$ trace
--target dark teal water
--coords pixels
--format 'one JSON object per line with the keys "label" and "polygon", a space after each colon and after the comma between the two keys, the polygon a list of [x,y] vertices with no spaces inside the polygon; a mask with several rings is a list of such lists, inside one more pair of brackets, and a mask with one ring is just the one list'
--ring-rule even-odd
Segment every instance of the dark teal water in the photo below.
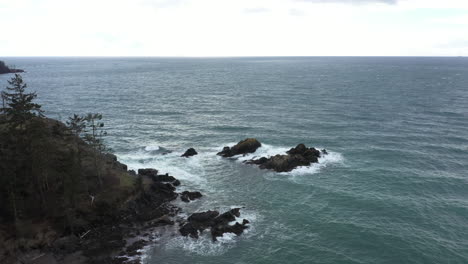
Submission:
{"label": "dark teal water", "polygon": [[[65,119],[71,113],[102,112],[109,131],[108,142],[120,159],[132,168],[155,167],[184,181],[181,189],[200,190],[205,194],[204,198],[189,205],[181,204],[186,214],[205,209],[225,209],[235,206],[244,206],[243,216],[252,221],[252,228],[240,237],[225,236],[220,243],[211,243],[207,237],[197,241],[172,235],[178,232],[172,229],[160,232],[160,237],[146,252],[146,263],[375,263],[468,263],[468,58],[226,58],[204,59],[152,58],[5,58],[8,63],[27,70],[24,76],[30,87],[38,92],[40,101],[50,117]],[[332,153],[312,167],[281,174],[264,171],[237,161],[220,159],[215,152],[246,137],[255,137],[266,144],[253,155],[279,153],[299,143],[328,149]],[[194,147],[202,154],[190,159],[178,158],[188,147]],[[8,74],[0,77],[0,85],[5,87]],[[162,155],[165,150],[172,150],[172,154]]]}

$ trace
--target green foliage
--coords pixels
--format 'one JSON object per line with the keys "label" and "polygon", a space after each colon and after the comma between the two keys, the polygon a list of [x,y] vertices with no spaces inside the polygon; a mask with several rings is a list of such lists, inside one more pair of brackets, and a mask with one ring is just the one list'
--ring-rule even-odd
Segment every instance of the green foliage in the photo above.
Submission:
{"label": "green foliage", "polygon": [[30,93],[26,93],[27,84],[23,80],[20,74],[16,74],[12,79],[8,81],[9,86],[6,87],[6,91],[1,92],[2,103],[2,107],[0,112],[6,114],[8,118],[9,122],[16,124],[24,124],[28,120],[36,116],[43,116],[43,110],[41,110],[41,105],[37,104],[32,101],[36,99],[37,95],[35,92]]}

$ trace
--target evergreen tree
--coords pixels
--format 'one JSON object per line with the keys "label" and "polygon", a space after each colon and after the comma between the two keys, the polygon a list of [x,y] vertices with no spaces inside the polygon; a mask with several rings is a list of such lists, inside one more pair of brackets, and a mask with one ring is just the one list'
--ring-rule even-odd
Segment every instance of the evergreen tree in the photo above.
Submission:
{"label": "evergreen tree", "polygon": [[35,116],[43,116],[43,110],[41,110],[41,105],[34,103],[33,101],[38,95],[34,92],[30,93],[26,93],[27,84],[23,82],[21,75],[17,74],[8,81],[9,86],[6,87],[6,91],[1,92],[2,104],[1,112],[7,115],[9,121],[15,124],[23,124],[28,120]]}

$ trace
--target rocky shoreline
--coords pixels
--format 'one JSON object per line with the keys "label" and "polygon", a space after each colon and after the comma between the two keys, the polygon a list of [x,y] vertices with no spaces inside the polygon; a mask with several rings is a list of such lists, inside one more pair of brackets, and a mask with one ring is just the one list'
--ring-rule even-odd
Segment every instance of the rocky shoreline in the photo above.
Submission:
{"label": "rocky shoreline", "polygon": [[[172,203],[178,198],[186,203],[202,198],[203,194],[197,191],[189,191],[177,192],[177,187],[182,183],[176,178],[168,174],[161,174],[154,168],[139,169],[138,172],[127,170],[127,166],[117,161],[117,157],[111,154],[105,154],[103,158],[108,167],[116,172],[110,174],[122,173],[132,178],[135,183],[131,193],[125,192],[119,201],[111,202],[103,198],[92,197],[89,205],[77,209],[78,218],[73,221],[73,229],[61,234],[56,230],[50,228],[39,231],[29,238],[18,238],[4,231],[0,232],[0,244],[3,248],[0,252],[0,259],[6,263],[33,263],[37,264],[48,263],[94,263],[141,263],[141,250],[146,246],[154,243],[157,228],[165,226],[175,226],[181,235],[196,239],[207,229],[214,243],[225,233],[232,233],[240,236],[249,226],[249,219],[242,219],[239,223],[235,220],[241,216],[241,208],[235,208],[222,213],[212,210],[201,212],[195,212],[186,218],[180,216],[181,209]],[[319,157],[327,154],[326,150],[319,151],[314,148],[307,148],[304,144],[300,144],[283,155],[248,160],[244,163],[257,165],[262,169],[268,169],[280,172],[289,171],[299,166],[307,166],[318,161]],[[252,137],[241,141],[232,147],[224,147],[218,155],[227,158],[254,153],[262,144]],[[180,158],[189,158],[197,153],[195,149],[190,148]],[[109,192],[121,192],[111,188]],[[5,230],[7,226],[0,225]],[[60,122],[54,125],[61,126]],[[86,148],[86,144],[81,147]]]}

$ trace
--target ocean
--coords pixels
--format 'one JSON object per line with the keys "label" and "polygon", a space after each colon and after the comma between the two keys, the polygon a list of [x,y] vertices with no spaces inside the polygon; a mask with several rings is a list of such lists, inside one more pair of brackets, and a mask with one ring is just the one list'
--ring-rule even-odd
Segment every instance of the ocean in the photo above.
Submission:
{"label": "ocean", "polygon": [[[242,206],[241,217],[251,221],[251,228],[239,237],[226,235],[214,244],[207,233],[198,240],[178,236],[176,228],[170,226],[157,232],[158,237],[144,252],[144,263],[164,263],[316,263],[325,264],[468,263],[468,58],[354,57],[164,58],[39,58],[3,58],[7,63],[26,70],[23,76],[30,89],[36,91],[47,116],[65,121],[72,113],[102,112],[107,133],[106,142],[120,160],[132,169],[152,167],[181,179],[179,190],[201,191],[205,197],[189,204],[177,202],[185,215],[208,209],[224,210]],[[241,162],[249,158],[282,153],[300,143],[327,150],[329,154],[310,167],[302,167],[287,173],[274,173]],[[264,144],[256,153],[236,159],[226,159],[215,155],[218,151],[247,137],[255,137]],[[190,158],[180,158],[181,153],[193,146],[200,154]],[[0,75],[0,87],[4,88],[10,75]]]}

